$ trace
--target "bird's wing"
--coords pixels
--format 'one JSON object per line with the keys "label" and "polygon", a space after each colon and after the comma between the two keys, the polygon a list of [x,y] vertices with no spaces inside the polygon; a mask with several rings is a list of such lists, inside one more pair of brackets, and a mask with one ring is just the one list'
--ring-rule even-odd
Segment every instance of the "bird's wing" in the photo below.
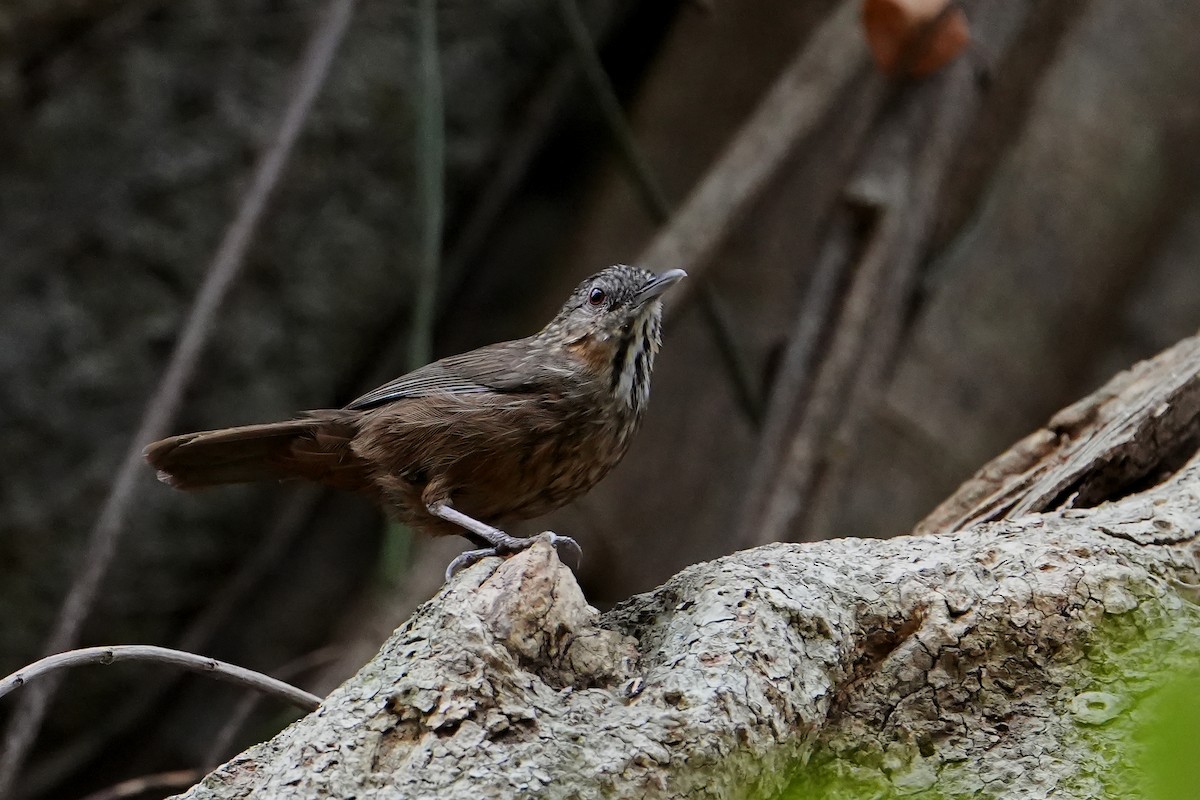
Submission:
{"label": "bird's wing", "polygon": [[495,344],[439,360],[400,377],[361,396],[345,407],[350,410],[363,410],[376,407],[398,399],[423,397],[435,394],[534,393],[570,380],[571,370],[555,358],[532,357],[526,341],[514,341]]}

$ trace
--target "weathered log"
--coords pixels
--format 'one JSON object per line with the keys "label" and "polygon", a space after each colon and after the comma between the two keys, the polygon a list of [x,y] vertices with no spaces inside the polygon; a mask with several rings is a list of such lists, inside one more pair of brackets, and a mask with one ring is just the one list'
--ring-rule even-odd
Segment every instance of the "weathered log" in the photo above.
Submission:
{"label": "weathered log", "polygon": [[[688,568],[657,589],[601,614],[588,606],[572,575],[543,543],[504,562],[490,559],[461,574],[408,620],[358,674],[330,695],[319,710],[219,768],[184,796],[190,798],[459,797],[631,798],[776,796],[790,787],[797,797],[847,786],[891,796],[931,791],[942,797],[984,793],[1029,798],[1123,796],[1113,777],[1135,769],[1139,749],[1131,733],[1146,717],[1145,699],[1156,680],[1200,659],[1200,598],[1197,594],[1200,521],[1200,338],[1193,338],[1116,378],[1077,408],[1070,436],[1039,437],[1038,463],[1069,467],[1073,477],[1047,493],[1044,480],[1007,481],[1030,470],[1029,442],[986,468],[948,518],[975,507],[982,483],[1006,487],[1007,508],[1021,508],[1020,483],[1043,509],[938,535],[769,545]],[[1114,443],[1133,441],[1137,455],[1115,481]],[[1114,420],[1137,436],[1114,438]]]}

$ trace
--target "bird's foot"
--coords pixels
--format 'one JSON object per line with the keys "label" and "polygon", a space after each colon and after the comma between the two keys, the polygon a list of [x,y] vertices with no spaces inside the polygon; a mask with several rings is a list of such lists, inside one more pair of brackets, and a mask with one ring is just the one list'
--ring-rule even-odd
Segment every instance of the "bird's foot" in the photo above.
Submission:
{"label": "bird's foot", "polygon": [[574,562],[573,569],[578,570],[582,557],[582,548],[573,538],[547,531],[536,536],[525,538],[514,537],[503,533],[492,546],[463,552],[448,565],[445,575],[447,582],[460,571],[487,557],[511,555],[529,548],[538,541],[546,541],[558,550],[572,553]]}

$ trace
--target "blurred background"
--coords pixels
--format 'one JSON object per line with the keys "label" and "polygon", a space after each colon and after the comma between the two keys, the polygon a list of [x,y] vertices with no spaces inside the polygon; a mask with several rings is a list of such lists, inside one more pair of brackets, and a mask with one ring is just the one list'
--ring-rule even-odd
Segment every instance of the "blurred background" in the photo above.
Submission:
{"label": "blurred background", "polygon": [[[241,269],[201,337],[202,351],[179,402],[158,403],[166,433],[285,418],[302,409],[337,406],[425,360],[540,329],[578,281],[610,262],[689,270],[686,290],[673,294],[649,412],[626,460],[586,498],[515,533],[551,528],[581,541],[584,592],[601,608],[653,587],[683,566],[767,541],[903,534],[987,460],[1105,379],[1200,328],[1200,5],[1162,0],[968,0],[940,13],[971,30],[967,49],[937,68],[908,58],[886,74],[867,51],[861,0],[639,2],[628,0],[6,0],[0,21],[0,674],[43,656],[73,587],[81,629],[68,646],[141,642],[180,647],[278,675],[321,694],[351,674],[440,582],[444,565],[466,543],[413,540],[357,498],[285,485],[174,493],[139,465],[116,517],[101,517],[139,433],[196,296],[249,197],[263,152],[283,153],[281,178],[246,237]],[[163,796],[294,718],[271,701],[248,708],[244,691],[136,664],[70,672],[37,726],[15,710],[28,687],[0,702],[6,748],[0,779],[13,798],[79,798],[136,776],[158,776],[140,796]],[[276,133],[305,73],[319,91],[289,151]],[[326,76],[313,68],[315,35],[333,56]],[[78,588],[90,567],[96,591]]]}

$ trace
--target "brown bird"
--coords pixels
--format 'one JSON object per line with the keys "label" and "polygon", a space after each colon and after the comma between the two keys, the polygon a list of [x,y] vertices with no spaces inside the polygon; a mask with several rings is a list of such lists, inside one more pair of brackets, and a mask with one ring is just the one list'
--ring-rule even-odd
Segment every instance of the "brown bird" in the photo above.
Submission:
{"label": "brown bird", "polygon": [[[662,294],[686,275],[678,269],[658,274],[619,264],[583,280],[548,326],[530,337],[491,345],[429,364],[365,394],[342,409],[310,411],[293,420],[179,435],[150,444],[143,452],[163,482],[182,489],[273,479],[303,479],[367,495],[401,522],[433,535],[460,534],[476,545],[449,564],[446,577],[485,556],[511,553],[527,548],[532,541],[507,535],[496,525],[546,514],[588,491],[620,461],[640,423],[648,400],[653,363],[661,343]],[[550,534],[555,544],[581,552],[574,539]]]}

